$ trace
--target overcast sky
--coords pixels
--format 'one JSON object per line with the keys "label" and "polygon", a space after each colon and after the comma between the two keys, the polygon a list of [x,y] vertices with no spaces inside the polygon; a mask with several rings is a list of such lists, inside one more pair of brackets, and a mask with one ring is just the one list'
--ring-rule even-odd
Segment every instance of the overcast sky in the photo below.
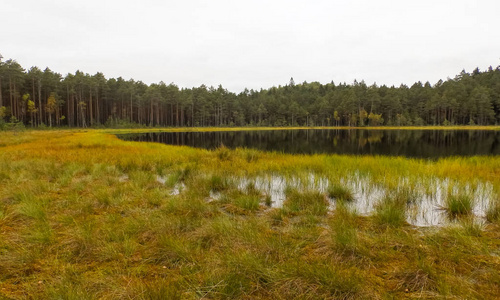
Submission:
{"label": "overcast sky", "polygon": [[434,84],[437,80],[453,77],[463,69],[471,72],[476,66],[483,70],[490,66],[500,65],[500,0],[442,0],[392,1],[388,0],[338,1],[256,0],[252,1],[206,0],[162,1],[158,0],[124,1],[91,0],[71,1],[16,0],[0,3],[0,52],[4,57],[16,59],[23,67],[48,67],[64,75],[77,70],[93,74],[99,71],[110,77],[132,78],[147,83],[163,81],[167,83],[173,82],[182,87],[220,84],[234,92],[242,91],[245,87],[257,89],[286,84],[292,76],[296,82],[343,82],[352,83],[354,79],[390,85],[411,84],[417,81],[429,81]]}

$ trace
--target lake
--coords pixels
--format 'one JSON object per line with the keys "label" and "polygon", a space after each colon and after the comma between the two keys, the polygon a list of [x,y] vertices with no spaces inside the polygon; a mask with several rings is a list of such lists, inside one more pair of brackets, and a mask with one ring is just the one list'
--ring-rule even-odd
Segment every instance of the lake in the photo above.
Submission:
{"label": "lake", "polygon": [[189,132],[164,132],[124,134],[116,135],[122,139],[132,141],[142,141],[163,143],[170,145],[181,145],[209,149],[214,149],[223,145],[229,148],[241,147],[295,154],[323,154],[378,155],[415,157],[424,158],[436,158],[450,156],[500,155],[500,131],[486,130],[383,130],[347,129],[301,129],[297,130],[259,130],[237,131]]}

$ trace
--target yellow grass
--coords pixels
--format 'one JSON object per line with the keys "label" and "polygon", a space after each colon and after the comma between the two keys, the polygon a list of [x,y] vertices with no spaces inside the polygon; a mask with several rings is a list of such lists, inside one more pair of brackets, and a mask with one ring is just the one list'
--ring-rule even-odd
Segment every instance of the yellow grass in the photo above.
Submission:
{"label": "yellow grass", "polygon": [[[396,191],[402,188],[411,189],[412,185],[429,183],[436,178],[447,179],[457,189],[486,183],[492,185],[494,197],[500,195],[500,157],[451,157],[432,161],[399,157],[331,155],[293,155],[262,152],[250,149],[219,149],[212,151],[150,143],[129,142],[118,139],[114,133],[172,130],[252,130],[248,128],[156,129],[132,130],[60,130],[13,132],[0,132],[0,296],[16,299],[152,299],[194,299],[207,298],[288,299],[293,298],[324,299],[439,298],[476,298],[493,299],[500,294],[498,271],[500,267],[500,228],[497,220],[480,226],[470,220],[458,220],[441,228],[418,228],[398,221],[398,226],[387,226],[379,216],[362,216],[341,205],[336,212],[327,210],[328,196],[306,190],[290,190],[283,208],[270,208],[255,200],[262,196],[250,183],[242,190],[237,189],[236,178],[278,175],[287,178],[306,178],[311,173],[334,182],[358,174],[369,176],[372,183]],[[158,181],[157,175],[165,180],[165,184]],[[219,193],[221,198],[214,198],[213,192]],[[172,192],[182,185],[180,193]],[[499,130],[498,126],[483,129]],[[398,205],[392,208],[397,216]]]}

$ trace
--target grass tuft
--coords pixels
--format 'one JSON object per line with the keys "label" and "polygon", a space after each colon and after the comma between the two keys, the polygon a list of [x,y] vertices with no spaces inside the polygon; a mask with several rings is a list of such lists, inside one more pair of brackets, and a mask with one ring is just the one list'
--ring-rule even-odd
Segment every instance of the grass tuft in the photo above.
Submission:
{"label": "grass tuft", "polygon": [[260,205],[260,197],[255,195],[243,195],[236,197],[233,201],[234,204],[239,207],[245,210],[250,211],[255,211],[259,209]]}
{"label": "grass tuft", "polygon": [[390,195],[386,195],[382,200],[376,207],[375,212],[374,218],[378,224],[393,227],[400,227],[406,223],[406,215],[405,206],[397,198]]}
{"label": "grass tuft", "polygon": [[335,199],[339,201],[353,201],[354,197],[351,191],[347,188],[338,184],[331,184],[328,188],[328,196]]}
{"label": "grass tuft", "polygon": [[325,215],[328,210],[328,202],[325,198],[325,195],[318,191],[310,190],[300,191],[294,188],[288,188],[286,191],[286,199],[284,203],[284,207],[288,208],[292,212],[307,214],[318,215]]}
{"label": "grass tuft", "polygon": [[463,218],[460,222],[460,224],[463,230],[466,235],[471,236],[480,237],[484,228],[484,224],[477,220],[471,217],[467,218]]}
{"label": "grass tuft", "polygon": [[232,153],[230,149],[223,145],[221,145],[214,151],[218,159],[222,161],[226,161],[231,160],[232,156]]}
{"label": "grass tuft", "polygon": [[357,217],[356,211],[351,209],[343,203],[338,203],[334,215],[330,219],[329,226],[330,224],[332,240],[334,241],[334,245],[342,250],[355,250],[358,242],[356,221]]}
{"label": "grass tuft", "polygon": [[231,183],[230,181],[227,177],[223,177],[218,175],[212,175],[209,180],[209,187],[212,191],[217,192],[223,191],[229,189],[230,185],[231,187]]}
{"label": "grass tuft", "polygon": [[175,300],[184,298],[180,287],[177,283],[168,281],[165,279],[155,279],[151,280],[144,280],[139,283],[134,284],[130,293],[126,298],[133,299],[144,299],[157,300],[170,299]]}
{"label": "grass tuft", "polygon": [[248,182],[248,183],[245,188],[245,192],[249,195],[254,195],[258,196],[262,194],[261,193],[259,189],[258,190],[254,182]]}
{"label": "grass tuft", "polygon": [[470,215],[472,212],[474,204],[474,200],[470,195],[464,194],[454,195],[456,194],[449,194],[445,201],[445,208],[450,216],[453,217]]}
{"label": "grass tuft", "polygon": [[491,222],[491,223],[495,222],[500,221],[500,200],[498,200],[491,204],[490,205],[490,206],[486,212],[486,217],[487,221]]}

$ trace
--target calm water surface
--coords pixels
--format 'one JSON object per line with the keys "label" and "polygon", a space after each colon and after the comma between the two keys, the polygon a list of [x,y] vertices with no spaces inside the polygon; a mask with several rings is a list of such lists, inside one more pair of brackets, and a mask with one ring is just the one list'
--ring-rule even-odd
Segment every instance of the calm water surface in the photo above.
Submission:
{"label": "calm water surface", "polygon": [[223,145],[229,148],[235,148],[240,147],[297,154],[313,154],[326,153],[364,155],[380,155],[434,158],[450,156],[500,155],[500,131],[472,130],[371,130],[355,129],[351,130],[321,129],[303,129],[299,130],[263,130],[241,131],[199,132],[165,132],[117,135],[123,140],[157,142],[172,145],[181,145],[209,149],[214,149]]}

